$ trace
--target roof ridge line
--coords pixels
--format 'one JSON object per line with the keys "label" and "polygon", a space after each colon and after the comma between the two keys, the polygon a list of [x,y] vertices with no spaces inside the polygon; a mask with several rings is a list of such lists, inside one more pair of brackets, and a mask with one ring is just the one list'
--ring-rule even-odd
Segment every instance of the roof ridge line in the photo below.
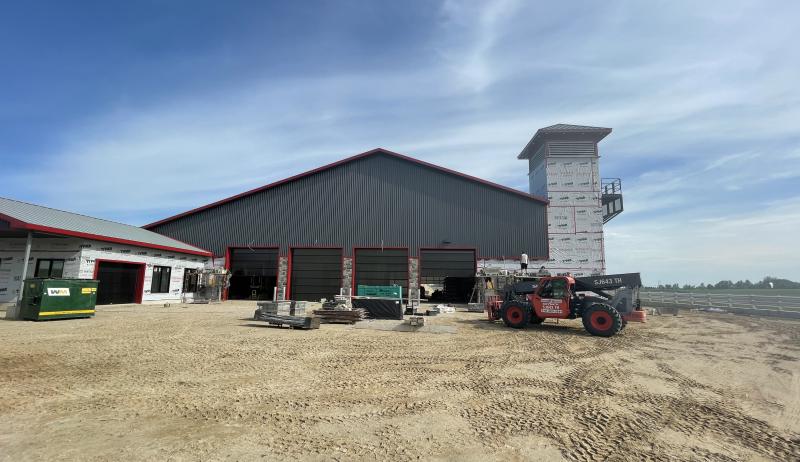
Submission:
{"label": "roof ridge line", "polygon": [[438,170],[444,173],[456,176],[528,198],[546,204],[550,203],[547,199],[490,181],[486,180],[445,167],[389,150],[380,146],[361,153],[299,173],[283,179],[225,198],[200,206],[142,226],[142,228],[149,230],[159,225],[171,222],[183,217],[196,213],[263,191],[324,171],[373,155],[382,153],[403,160]]}

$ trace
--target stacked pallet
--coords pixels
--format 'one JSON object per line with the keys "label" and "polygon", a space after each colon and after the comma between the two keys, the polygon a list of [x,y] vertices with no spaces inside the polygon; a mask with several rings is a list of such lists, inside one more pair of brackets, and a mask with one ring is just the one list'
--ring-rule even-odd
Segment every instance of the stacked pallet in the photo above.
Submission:
{"label": "stacked pallet", "polygon": [[316,317],[305,317],[305,311],[306,303],[293,301],[267,301],[258,303],[259,308],[255,312],[254,319],[258,321],[262,321],[272,325],[276,325],[280,326],[285,325],[295,328],[310,329],[318,329],[320,324],[320,319]]}
{"label": "stacked pallet", "polygon": [[268,314],[284,316],[295,316],[300,317],[305,316],[307,302],[301,301],[291,301],[287,300],[285,301],[261,301],[257,302],[257,305],[262,312]]}
{"label": "stacked pallet", "polygon": [[366,315],[366,311],[362,309],[345,310],[323,309],[318,310],[314,310],[313,313],[315,316],[319,317],[322,323],[340,323],[353,324],[358,321],[365,319]]}
{"label": "stacked pallet", "polygon": [[271,325],[282,326],[289,326],[293,328],[310,329],[318,329],[320,325],[320,318],[316,317],[301,317],[291,316],[275,315],[260,313],[257,310],[255,320],[265,322]]}

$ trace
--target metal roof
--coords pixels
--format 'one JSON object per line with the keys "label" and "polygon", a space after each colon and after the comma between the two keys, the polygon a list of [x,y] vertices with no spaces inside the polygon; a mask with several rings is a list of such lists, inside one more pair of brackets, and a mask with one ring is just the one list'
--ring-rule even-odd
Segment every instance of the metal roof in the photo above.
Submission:
{"label": "metal roof", "polygon": [[566,140],[573,139],[578,139],[591,141],[596,143],[600,141],[613,131],[611,128],[576,125],[560,123],[539,129],[518,156],[518,159],[530,159],[543,142],[557,138]]}
{"label": "metal roof", "polygon": [[27,203],[11,199],[0,197],[0,220],[9,221],[11,229],[18,229],[85,238],[107,242],[111,242],[205,256],[211,256],[211,252],[139,227],[114,222]]}
{"label": "metal roof", "polygon": [[382,148],[374,148],[374,149],[340,160],[276,182],[241,193],[161,220],[143,226],[143,228],[151,229],[159,225],[173,221],[183,217],[246,197],[257,193],[266,190],[332,169],[339,166],[372,156],[383,155],[398,159],[433,170],[464,179],[479,184],[485,185],[495,189],[508,192],[542,204],[549,203],[546,198],[536,196],[511,188],[456,171]]}
{"label": "metal roof", "polygon": [[539,131],[572,132],[588,132],[593,131],[606,132],[610,133],[612,129],[608,128],[578,125],[563,124],[557,124],[550,126],[539,129]]}

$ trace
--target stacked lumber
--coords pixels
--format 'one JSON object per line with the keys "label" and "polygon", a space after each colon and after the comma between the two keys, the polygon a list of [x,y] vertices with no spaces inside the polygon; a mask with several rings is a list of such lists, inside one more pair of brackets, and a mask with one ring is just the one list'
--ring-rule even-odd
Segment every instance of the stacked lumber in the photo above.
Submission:
{"label": "stacked lumber", "polygon": [[362,309],[345,310],[323,309],[318,310],[314,310],[313,313],[315,316],[319,317],[322,323],[341,323],[352,324],[358,321],[365,319],[366,315],[366,311]]}

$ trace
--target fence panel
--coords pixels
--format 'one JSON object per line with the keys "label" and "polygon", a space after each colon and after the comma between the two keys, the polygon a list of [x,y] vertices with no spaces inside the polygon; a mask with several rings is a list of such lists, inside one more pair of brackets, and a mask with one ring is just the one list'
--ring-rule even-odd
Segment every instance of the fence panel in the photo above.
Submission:
{"label": "fence panel", "polygon": [[800,297],[784,296],[749,295],[689,292],[642,291],[639,295],[644,306],[659,308],[682,309],[695,309],[704,310],[715,309],[738,314],[800,319]]}

